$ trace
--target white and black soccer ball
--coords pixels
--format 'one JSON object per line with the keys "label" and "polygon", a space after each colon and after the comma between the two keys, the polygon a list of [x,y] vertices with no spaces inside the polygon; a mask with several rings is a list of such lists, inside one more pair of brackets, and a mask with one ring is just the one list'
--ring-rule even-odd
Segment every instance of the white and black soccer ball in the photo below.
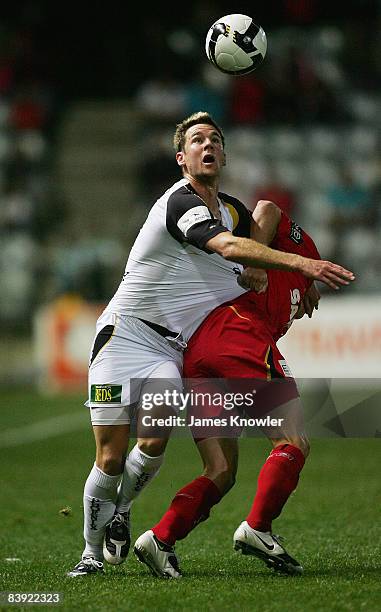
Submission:
{"label": "white and black soccer ball", "polygon": [[231,14],[218,19],[210,28],[206,37],[206,53],[209,59],[216,68],[225,73],[232,75],[241,75],[248,74],[259,66],[262,62],[266,54],[267,48],[267,40],[266,35],[262,27],[254,23],[251,17],[240,14]]}

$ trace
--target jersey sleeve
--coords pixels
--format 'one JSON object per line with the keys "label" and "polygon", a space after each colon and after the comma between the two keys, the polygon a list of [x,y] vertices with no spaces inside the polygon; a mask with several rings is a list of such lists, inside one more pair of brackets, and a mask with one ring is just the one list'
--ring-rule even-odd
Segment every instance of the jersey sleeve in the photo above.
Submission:
{"label": "jersey sleeve", "polygon": [[287,216],[284,212],[282,212],[276,235],[270,246],[275,249],[296,254],[313,259],[321,259],[319,252],[311,236],[294,221]]}
{"label": "jersey sleeve", "polygon": [[200,197],[193,193],[184,186],[169,196],[167,206],[166,221],[166,225],[169,232],[178,242],[182,243],[186,242],[208,253],[212,253],[204,246],[209,240],[220,233],[230,231],[226,227],[222,225],[221,221],[213,217],[209,209]]}

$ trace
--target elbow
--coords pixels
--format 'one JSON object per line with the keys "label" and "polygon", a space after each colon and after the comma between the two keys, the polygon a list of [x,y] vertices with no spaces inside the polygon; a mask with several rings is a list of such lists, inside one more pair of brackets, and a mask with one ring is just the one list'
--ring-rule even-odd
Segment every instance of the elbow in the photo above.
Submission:
{"label": "elbow", "polygon": [[225,244],[223,246],[221,250],[220,254],[225,260],[232,261],[237,261],[241,254],[240,249],[239,249],[237,244],[233,237],[232,236],[233,240],[227,240]]}
{"label": "elbow", "polygon": [[240,259],[243,255],[243,251],[242,238],[235,236],[228,231],[219,234],[208,241],[205,245],[207,249],[220,255],[226,260],[233,261],[240,263]]}
{"label": "elbow", "polygon": [[267,215],[276,216],[280,218],[281,214],[281,210],[274,202],[267,200],[262,200],[262,199],[257,202],[253,214],[253,218],[255,219],[257,215]]}
{"label": "elbow", "polygon": [[238,252],[237,247],[237,238],[230,233],[226,233],[226,235],[219,235],[218,245],[216,245],[215,252],[216,252],[225,259],[230,261],[234,261],[237,256]]}

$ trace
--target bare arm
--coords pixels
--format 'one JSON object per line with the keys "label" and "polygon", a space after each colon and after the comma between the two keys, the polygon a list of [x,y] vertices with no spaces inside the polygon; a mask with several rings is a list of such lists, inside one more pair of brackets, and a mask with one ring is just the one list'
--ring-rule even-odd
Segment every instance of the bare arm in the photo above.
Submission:
{"label": "bare arm", "polygon": [[347,285],[355,278],[352,272],[332,262],[306,258],[295,254],[277,251],[254,240],[233,236],[231,232],[225,231],[207,241],[206,248],[219,254],[225,259],[247,266],[258,267],[269,269],[273,268],[300,272],[306,277],[321,281],[334,289],[338,289],[340,285]]}
{"label": "bare arm", "polygon": [[267,200],[259,200],[252,214],[253,221],[251,234],[251,238],[262,244],[269,245],[275,237],[279,223],[281,219],[281,211],[279,207],[272,202]]}
{"label": "bare arm", "polygon": [[[259,200],[252,215],[251,238],[262,244],[268,245],[274,240],[281,217],[281,210],[273,202],[266,200]],[[261,268],[246,267],[242,273],[237,279],[238,284],[245,289],[251,289],[259,293],[266,292],[268,284],[268,279],[266,271]]]}

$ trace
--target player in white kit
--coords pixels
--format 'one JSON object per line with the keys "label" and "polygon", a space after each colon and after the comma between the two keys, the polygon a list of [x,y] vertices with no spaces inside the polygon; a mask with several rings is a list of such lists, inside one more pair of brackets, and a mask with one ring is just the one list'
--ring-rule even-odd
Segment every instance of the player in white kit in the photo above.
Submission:
{"label": "player in white kit", "polygon": [[[161,393],[182,388],[182,353],[187,341],[203,320],[215,307],[238,296],[245,291],[236,281],[244,266],[296,270],[313,279],[322,281],[334,288],[348,283],[354,278],[352,272],[330,262],[310,259],[272,249],[250,239],[252,216],[238,199],[218,191],[221,168],[225,165],[224,137],[221,129],[207,113],[200,112],[189,117],[177,126],[174,139],[177,162],[184,176],[167,190],[154,204],[131,250],[120,286],[99,319],[90,360],[88,401],[96,444],[96,459],[84,486],[84,532],[85,546],[81,560],[68,575],[75,576],[103,573],[103,558],[114,565],[123,562],[127,555],[130,543],[129,514],[132,501],[160,469],[171,427],[159,431],[142,428],[138,418],[137,443],[127,456],[131,421],[139,409],[139,401],[144,393]],[[157,417],[177,414],[175,406],[158,402],[149,413]]]}

